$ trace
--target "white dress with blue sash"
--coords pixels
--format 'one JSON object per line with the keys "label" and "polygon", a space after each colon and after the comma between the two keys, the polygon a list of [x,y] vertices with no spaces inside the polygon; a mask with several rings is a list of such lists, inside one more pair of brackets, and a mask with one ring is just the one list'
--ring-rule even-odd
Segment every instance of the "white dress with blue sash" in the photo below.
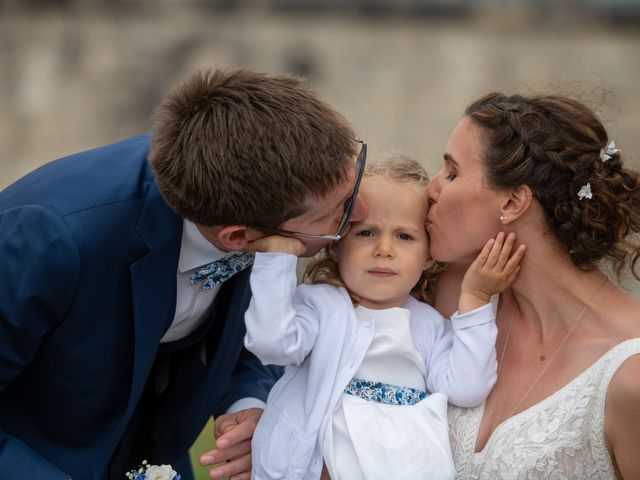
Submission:
{"label": "white dress with blue sash", "polygon": [[[440,393],[433,393],[412,405],[394,405],[363,398],[357,395],[344,393],[326,428],[323,441],[323,457],[332,480],[420,479],[427,478],[440,480],[453,479],[455,474],[449,442],[447,424],[447,397]],[[355,309],[358,319],[363,321],[371,319],[375,322],[375,336],[366,355],[355,376],[361,384],[378,383],[407,387],[409,391],[425,391],[425,365],[411,337],[409,310],[402,308],[375,310],[359,306]],[[375,392],[374,388],[367,393]]]}

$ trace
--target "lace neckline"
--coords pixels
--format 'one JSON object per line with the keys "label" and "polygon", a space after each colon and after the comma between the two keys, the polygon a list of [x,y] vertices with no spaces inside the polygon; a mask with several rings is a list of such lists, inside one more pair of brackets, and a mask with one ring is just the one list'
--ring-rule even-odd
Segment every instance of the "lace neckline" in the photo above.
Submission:
{"label": "lace neckline", "polygon": [[472,422],[475,431],[473,447],[473,456],[481,456],[491,451],[490,449],[498,432],[504,430],[513,423],[524,423],[531,417],[536,415],[538,411],[544,409],[546,405],[554,401],[566,391],[576,384],[580,382],[610,357],[629,343],[637,341],[640,342],[640,337],[625,340],[615,345],[601,356],[592,364],[562,387],[550,395],[539,402],[532,405],[528,408],[506,419],[498,425],[491,433],[483,449],[479,451],[475,451],[475,447],[477,443],[481,422],[483,418],[486,402],[475,408]]}

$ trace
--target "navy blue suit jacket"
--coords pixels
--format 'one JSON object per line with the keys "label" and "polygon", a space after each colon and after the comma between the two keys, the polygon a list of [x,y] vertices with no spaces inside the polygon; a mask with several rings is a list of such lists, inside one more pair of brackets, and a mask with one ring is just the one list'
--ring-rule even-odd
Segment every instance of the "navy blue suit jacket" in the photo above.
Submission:
{"label": "navy blue suit jacket", "polygon": [[[159,355],[159,341],[173,319],[176,299],[176,276],[183,220],[171,210],[160,195],[147,161],[150,137],[145,135],[52,162],[24,177],[0,193],[0,477],[14,479],[124,479],[124,470],[136,467],[144,458],[135,458],[138,453],[154,463],[179,463],[211,414],[223,412],[233,401],[248,396],[265,399],[274,381],[274,373],[241,347],[244,331],[243,315],[249,300],[248,270],[227,281],[217,296],[215,314],[194,345]],[[168,385],[157,392],[154,387],[158,359],[171,360],[163,363]]]}

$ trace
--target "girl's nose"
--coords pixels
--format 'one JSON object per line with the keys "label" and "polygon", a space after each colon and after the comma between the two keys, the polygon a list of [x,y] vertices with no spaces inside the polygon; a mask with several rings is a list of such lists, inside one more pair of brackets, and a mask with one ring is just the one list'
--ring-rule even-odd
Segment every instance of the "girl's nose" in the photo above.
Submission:
{"label": "girl's nose", "polygon": [[393,248],[392,243],[389,239],[383,238],[379,238],[376,243],[374,252],[374,256],[379,257],[394,257],[394,252]]}

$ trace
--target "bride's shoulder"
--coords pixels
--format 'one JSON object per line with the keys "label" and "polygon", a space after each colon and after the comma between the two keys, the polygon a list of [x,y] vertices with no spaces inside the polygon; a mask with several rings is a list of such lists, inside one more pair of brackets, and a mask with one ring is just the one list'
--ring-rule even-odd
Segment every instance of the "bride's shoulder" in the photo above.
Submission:
{"label": "bride's shoulder", "polygon": [[624,478],[638,478],[636,474],[640,472],[640,462],[638,462],[637,452],[640,445],[640,417],[638,413],[638,405],[640,405],[640,347],[636,353],[628,357],[616,371],[609,385],[606,396],[605,419],[605,428],[607,440],[612,449],[613,457],[619,471],[623,473]]}
{"label": "bride's shoulder", "polygon": [[640,403],[640,338],[631,338],[622,342],[613,350],[619,350],[619,360],[620,364],[613,375],[610,382],[607,394],[607,405],[609,408],[609,402],[613,400],[613,405],[618,402],[625,402],[629,399],[634,399],[634,408],[637,412],[637,408]]}
{"label": "bride's shoulder", "polygon": [[633,411],[637,412],[638,405],[640,405],[640,332],[635,328],[626,329],[622,328],[620,333],[624,338],[612,348],[607,356],[614,360],[612,367],[614,371],[607,389],[606,407],[608,411],[621,413],[625,412],[626,408],[632,407]]}

